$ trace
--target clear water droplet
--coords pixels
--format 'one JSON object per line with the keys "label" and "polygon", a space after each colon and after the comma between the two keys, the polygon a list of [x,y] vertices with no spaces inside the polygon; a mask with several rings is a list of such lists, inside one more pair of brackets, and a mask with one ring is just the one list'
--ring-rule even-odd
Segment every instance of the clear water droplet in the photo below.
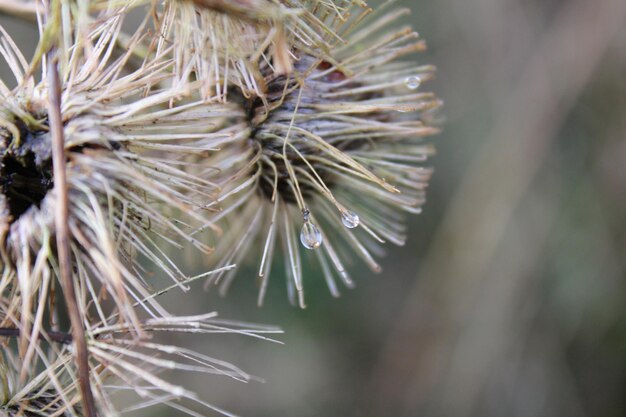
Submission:
{"label": "clear water droplet", "polygon": [[360,224],[360,220],[358,215],[355,213],[347,210],[342,212],[342,214],[341,219],[344,226],[351,229],[355,228]]}
{"label": "clear water droplet", "polygon": [[176,397],[184,397],[186,392],[184,388],[177,386],[172,389],[171,394]]}
{"label": "clear water droplet", "polygon": [[407,87],[408,88],[412,90],[418,89],[421,84],[421,80],[419,77],[415,76],[410,76],[406,78],[405,83]]}
{"label": "clear water droplet", "polygon": [[301,231],[300,238],[301,242],[305,248],[310,249],[317,249],[321,245],[323,240],[322,235],[319,229],[313,223],[309,221],[305,221]]}

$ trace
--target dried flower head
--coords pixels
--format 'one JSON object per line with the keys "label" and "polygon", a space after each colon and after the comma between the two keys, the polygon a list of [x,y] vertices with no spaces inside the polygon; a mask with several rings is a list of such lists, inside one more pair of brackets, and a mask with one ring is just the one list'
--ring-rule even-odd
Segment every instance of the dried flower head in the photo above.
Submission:
{"label": "dried flower head", "polygon": [[[402,213],[419,213],[425,200],[425,191],[432,170],[422,166],[434,149],[422,139],[439,131],[432,124],[432,112],[442,105],[434,94],[420,91],[419,85],[433,77],[433,66],[420,66],[398,59],[425,48],[425,44],[409,27],[395,28],[396,20],[408,10],[390,10],[384,6],[374,12],[363,4],[355,5],[350,1],[335,1],[337,14],[331,14],[317,5],[309,10],[326,26],[332,28],[332,35],[325,34],[325,42],[333,46],[327,52],[322,49],[311,50],[293,45],[290,53],[294,58],[294,71],[289,74],[277,74],[267,62],[259,67],[266,87],[261,96],[241,99],[248,112],[250,134],[216,154],[211,163],[220,173],[215,180],[225,190],[212,206],[222,209],[213,220],[223,222],[223,228],[229,230],[217,249],[224,264],[245,261],[250,247],[260,248],[258,275],[260,282],[259,305],[263,301],[276,245],[281,244],[285,256],[288,289],[291,301],[304,307],[301,247],[317,258],[332,294],[337,296],[336,274],[349,287],[353,285],[343,261],[350,248],[376,272],[381,269],[373,256],[382,254],[381,243],[388,241],[402,246],[407,236]],[[225,291],[235,274],[232,270],[226,277],[216,276]],[[336,238],[342,238],[347,245],[338,245]]]}
{"label": "dried flower head", "polygon": [[333,33],[324,20],[338,17],[339,9],[335,1],[323,0],[289,1],[263,0],[167,0],[162,3],[155,3],[152,14],[157,16],[155,25],[159,34],[156,50],[159,55],[166,49],[170,50],[173,63],[173,85],[185,83],[193,76],[202,83],[201,94],[205,100],[225,101],[229,89],[248,97],[263,97],[266,90],[265,77],[260,68],[261,64],[271,69],[273,74],[285,74],[293,71],[294,49],[316,51],[329,49]]}
{"label": "dried flower head", "polygon": [[[168,61],[160,58],[142,62],[138,68],[129,69],[133,46],[140,43],[140,37],[131,40],[130,51],[114,56],[123,16],[116,15],[95,23],[85,39],[66,50],[62,61],[62,111],[69,196],[69,227],[73,274],[86,322],[92,315],[101,318],[112,303],[120,321],[132,323],[141,331],[133,303],[149,294],[144,261],[168,275],[177,283],[186,276],[166,254],[164,245],[191,244],[206,254],[212,250],[185,231],[189,226],[205,219],[192,207],[202,207],[215,191],[215,185],[193,173],[188,158],[205,157],[222,143],[238,135],[228,120],[242,112],[230,105],[215,109],[200,101],[186,101],[171,109],[168,104],[189,92],[183,90],[150,88],[166,78]],[[53,297],[57,284],[58,262],[54,239],[55,234],[54,209],[57,197],[53,191],[52,154],[47,111],[49,107],[46,81],[36,82],[26,61],[8,35],[2,31],[0,52],[12,69],[18,82],[14,90],[0,82],[0,260],[0,285],[4,302],[1,320],[6,324],[17,319],[24,334],[33,333],[34,340],[45,317],[53,317],[61,301]],[[153,317],[167,315],[162,307],[153,299],[139,306]],[[188,212],[183,223],[173,213]]]}
{"label": "dried flower head", "polygon": [[[193,317],[171,316],[158,302],[149,282],[149,269],[157,269],[174,280],[170,288],[185,288],[193,280],[207,277],[226,290],[236,272],[231,264],[244,262],[254,244],[259,248],[260,305],[266,292],[276,246],[283,245],[290,299],[304,308],[302,252],[316,256],[332,294],[339,295],[335,277],[352,286],[344,261],[356,252],[375,272],[380,269],[374,257],[383,254],[381,242],[405,243],[404,212],[419,213],[431,171],[422,165],[434,150],[422,139],[437,132],[430,115],[441,105],[434,94],[419,91],[421,83],[431,78],[435,68],[398,60],[426,46],[410,28],[389,29],[406,10],[372,9],[359,0],[165,0],[161,2],[105,0],[69,2],[50,0],[37,15],[41,36],[35,59],[27,63],[10,37],[0,27],[0,52],[16,77],[15,89],[0,81],[0,336],[12,337],[16,346],[3,346],[4,358],[16,357],[0,378],[6,389],[0,410],[10,415],[51,414],[81,417],[80,401],[89,407],[92,393],[99,415],[117,415],[111,397],[115,390],[134,392],[142,398],[132,409],[163,403],[190,415],[199,415],[178,401],[182,397],[225,414],[183,387],[174,386],[158,374],[165,369],[220,374],[247,381],[250,376],[236,368],[181,346],[174,346],[149,338],[159,333],[243,333],[258,337],[276,330],[219,321],[211,313]],[[167,250],[191,245],[207,256],[213,249],[197,233],[213,228],[215,270],[190,279]],[[66,300],[58,296],[59,281],[69,282],[75,285],[77,311],[69,316],[80,337],[68,332],[62,318]],[[129,36],[121,32],[126,13],[141,5],[152,11]],[[61,206],[68,195],[67,243],[55,207]],[[70,256],[60,256],[65,243],[69,244]],[[44,67],[41,82],[32,74]],[[96,416],[87,406],[84,415]]]}
{"label": "dried flower head", "polygon": [[[0,410],[12,415],[52,415],[81,417],[84,390],[78,388],[88,378],[98,415],[118,415],[110,396],[119,391],[135,392],[141,399],[131,407],[135,409],[162,403],[192,415],[198,415],[178,400],[185,398],[229,416],[185,388],[171,384],[159,375],[164,369],[219,374],[246,381],[252,377],[233,366],[181,346],[172,346],[154,339],[156,333],[239,333],[264,338],[263,333],[277,333],[277,329],[216,320],[214,313],[191,317],[172,316],[156,301],[157,296],[174,288],[186,288],[191,281],[166,253],[165,245],[181,248],[188,243],[207,255],[212,250],[188,233],[195,223],[206,224],[204,207],[213,197],[218,187],[207,179],[212,168],[194,161],[205,159],[225,144],[237,140],[246,126],[232,122],[246,119],[242,108],[233,104],[212,105],[192,95],[201,83],[191,82],[173,88],[166,82],[171,79],[169,51],[136,60],[146,32],[142,27],[131,37],[121,34],[124,9],[76,20],[77,30],[64,28],[61,35],[68,47],[59,48],[62,132],[70,207],[68,220],[71,270],[85,336],[87,378],[81,376],[80,361],[75,359],[76,342],[63,319],[65,303],[59,295],[59,256],[54,238],[57,233],[54,208],[58,205],[53,166],[49,79],[45,71],[39,83],[33,75],[35,65],[26,61],[8,34],[0,27],[0,52],[15,74],[15,89],[0,81],[0,335],[13,340],[2,348],[4,356],[15,358],[6,372],[0,374],[5,392]],[[147,264],[170,276],[175,283],[166,290],[154,292],[147,280]],[[42,25],[41,32],[47,34],[50,26]]]}

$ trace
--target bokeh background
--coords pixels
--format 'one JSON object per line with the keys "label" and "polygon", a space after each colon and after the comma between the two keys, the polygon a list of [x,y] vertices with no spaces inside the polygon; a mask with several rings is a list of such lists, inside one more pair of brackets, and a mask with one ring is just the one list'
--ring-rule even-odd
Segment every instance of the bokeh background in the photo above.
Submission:
{"label": "bokeh background", "polygon": [[[284,345],[232,335],[202,336],[194,339],[198,349],[234,363],[266,381],[243,384],[226,378],[183,375],[204,400],[243,416],[328,417],[332,416],[461,417],[626,416],[626,0],[408,0],[398,2],[414,11],[404,22],[413,25],[429,43],[429,51],[416,57],[420,64],[431,63],[438,66],[437,80],[420,88],[437,92],[445,102],[445,130],[436,139],[435,173],[424,214],[412,219],[410,238],[406,247],[390,249],[379,276],[354,266],[357,288],[334,300],[329,294],[322,277],[312,270],[307,273],[307,310],[289,307],[283,287],[275,275],[264,309],[257,308],[253,273],[239,275],[227,299],[196,286],[183,304],[177,294],[166,295],[165,303],[178,313],[216,310],[226,318],[281,325],[286,334],[277,337]],[[29,24],[1,16],[0,22],[30,54],[36,41]],[[152,411],[143,415],[173,416],[177,413],[165,409],[161,415]],[[201,261],[189,272],[202,272]]]}

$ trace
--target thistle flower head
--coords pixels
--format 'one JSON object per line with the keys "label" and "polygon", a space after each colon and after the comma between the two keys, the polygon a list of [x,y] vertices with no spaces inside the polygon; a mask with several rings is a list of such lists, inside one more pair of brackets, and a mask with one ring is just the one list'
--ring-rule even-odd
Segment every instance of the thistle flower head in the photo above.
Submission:
{"label": "thistle flower head", "polygon": [[[159,57],[144,61],[136,68],[128,68],[134,46],[141,41],[141,35],[131,38],[129,51],[115,57],[113,53],[120,34],[122,15],[115,15],[94,23],[84,39],[66,50],[62,60],[62,106],[69,202],[69,227],[73,277],[79,292],[85,321],[103,318],[112,304],[119,321],[132,323],[141,331],[135,304],[149,293],[145,266],[136,260],[141,257],[179,283],[186,275],[166,254],[163,245],[191,244],[204,253],[212,250],[184,230],[204,218],[190,208],[203,206],[215,190],[215,185],[194,173],[187,160],[192,157],[205,157],[222,143],[237,135],[228,121],[240,113],[227,105],[215,110],[202,101],[189,100],[173,108],[169,104],[187,93],[182,90],[150,88],[166,77],[167,60]],[[5,297],[4,322],[18,321],[23,335],[41,330],[43,318],[55,315],[60,301],[52,296],[57,286],[58,262],[55,244],[54,208],[57,197],[53,191],[51,139],[48,127],[47,85],[34,79],[26,62],[9,36],[2,30],[2,55],[12,68],[17,80],[17,87],[12,89],[0,83],[0,278],[0,287]],[[154,299],[138,305],[151,316],[166,316],[166,312]],[[185,222],[173,220],[171,214],[188,211]],[[22,353],[32,357],[34,346],[28,347],[23,336]]]}
{"label": "thistle flower head", "polygon": [[[243,104],[248,111],[251,134],[215,155],[211,163],[221,172],[218,182],[225,191],[213,204],[222,209],[214,220],[224,222],[231,242],[220,241],[221,259],[226,263],[245,261],[250,248],[260,248],[258,275],[260,282],[259,304],[263,301],[276,245],[281,244],[285,256],[288,290],[292,301],[304,307],[302,254],[301,247],[318,260],[332,294],[338,295],[336,276],[350,288],[353,284],[344,263],[348,247],[377,272],[380,268],[374,257],[383,253],[380,244],[388,241],[400,245],[407,239],[402,213],[420,213],[431,170],[423,165],[434,149],[422,139],[439,131],[432,124],[431,114],[441,103],[432,93],[422,92],[418,87],[431,78],[434,70],[431,65],[419,66],[399,58],[424,49],[426,45],[411,28],[391,28],[406,10],[390,10],[383,6],[374,13],[363,4],[356,5],[348,1],[333,2],[339,14],[330,14],[317,5],[308,10],[333,32],[324,38],[331,48],[314,50],[292,44],[290,52],[294,57],[294,71],[289,74],[277,74],[268,62],[259,66],[266,87],[261,96],[244,99]],[[232,270],[227,277],[215,277],[225,291],[234,276]],[[347,245],[339,245],[337,239],[342,239]]]}
{"label": "thistle flower head", "polygon": [[[264,72],[270,71],[275,74],[285,74],[293,72],[294,46],[299,50],[326,51],[337,38],[327,20],[336,19],[343,8],[328,0],[287,1],[265,0],[167,0],[155,6],[153,12],[157,17],[155,25],[159,34],[156,50],[158,55],[165,49],[170,49],[173,63],[173,85],[187,82],[191,75],[201,82],[201,94],[205,100],[226,101],[229,90],[246,97],[263,97],[267,88]],[[260,66],[265,66],[266,70],[262,71]]]}
{"label": "thistle flower head", "polygon": [[[88,395],[93,394],[99,414],[114,415],[118,412],[110,397],[113,391],[132,391],[142,398],[133,409],[164,403],[182,412],[198,415],[177,400],[186,399],[221,412],[185,388],[173,385],[159,375],[164,369],[219,374],[246,381],[251,376],[235,367],[180,346],[172,346],[149,338],[161,332],[198,333],[241,333],[258,337],[278,330],[219,321],[211,313],[187,318],[170,315],[158,302],[149,282],[149,268],[158,269],[173,280],[172,288],[186,288],[190,281],[205,276],[227,288],[235,274],[232,264],[244,262],[255,245],[258,250],[259,304],[263,301],[277,245],[283,248],[290,299],[304,308],[302,254],[316,256],[333,296],[339,294],[335,278],[352,287],[345,261],[355,252],[376,272],[383,242],[405,243],[404,212],[419,213],[431,170],[422,165],[433,150],[422,138],[435,133],[430,114],[441,105],[433,94],[419,91],[420,84],[432,77],[433,66],[418,66],[398,59],[425,47],[410,28],[389,29],[403,12],[379,8],[375,14],[364,2],[352,0],[169,0],[150,2],[151,12],[131,36],[121,33],[124,17],[133,7],[146,5],[146,0],[105,0],[47,5],[47,13],[38,17],[41,39],[34,61],[27,63],[10,37],[0,27],[0,53],[16,75],[15,89],[0,81],[0,333],[17,338],[13,373],[0,370],[0,380],[7,388],[0,409],[10,415],[51,414],[79,417],[81,394],[87,414],[94,415]],[[181,249],[189,244],[209,256],[214,243],[217,270],[189,279],[163,246]],[[57,288],[62,280],[64,292],[73,283],[78,306],[71,312],[73,334],[65,331]],[[68,234],[70,256],[61,256],[54,238]],[[51,78],[44,70],[41,82],[32,74],[49,58]],[[69,212],[55,219],[54,208],[63,205],[69,195]],[[199,231],[213,228],[210,245],[200,238]]]}

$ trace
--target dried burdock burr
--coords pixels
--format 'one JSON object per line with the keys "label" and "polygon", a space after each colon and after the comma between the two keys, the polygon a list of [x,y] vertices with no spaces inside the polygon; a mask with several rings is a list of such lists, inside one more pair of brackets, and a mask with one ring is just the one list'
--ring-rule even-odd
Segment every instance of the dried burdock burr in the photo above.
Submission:
{"label": "dried burdock burr", "polygon": [[[159,343],[153,336],[160,332],[199,333],[240,333],[264,338],[263,333],[277,333],[278,329],[220,321],[211,314],[191,317],[170,315],[156,300],[165,291],[188,288],[190,280],[176,262],[167,255],[167,246],[178,248],[189,245],[207,256],[212,249],[190,234],[194,227],[207,224],[207,205],[219,190],[206,173],[214,169],[198,162],[246,133],[245,112],[238,104],[223,103],[217,107],[195,96],[199,81],[171,87],[169,50],[146,58],[137,65],[130,65],[147,32],[142,28],[123,39],[128,51],[118,52],[125,14],[119,10],[76,21],[79,32],[64,32],[74,44],[47,52],[41,82],[33,74],[37,66],[26,61],[9,35],[0,27],[0,53],[15,75],[16,88],[0,81],[0,334],[3,354],[15,356],[11,370],[2,386],[11,388],[0,404],[0,411],[12,415],[117,416],[109,383],[113,379],[118,390],[134,392],[141,398],[132,408],[163,404],[194,415],[179,401],[184,398],[229,416],[187,389],[172,384],[159,375],[163,369],[220,374],[247,381],[250,376],[232,366],[186,348]],[[59,197],[54,144],[61,137],[68,204],[66,231],[69,250],[69,276],[72,281],[85,350],[84,363],[75,357],[79,347],[74,321],[70,331],[63,317],[70,302],[59,289],[61,278],[58,218]],[[169,276],[174,282],[170,288],[155,292],[149,278],[151,270]],[[85,402],[85,391],[94,399]],[[85,364],[86,374],[81,374],[81,364]],[[88,390],[79,389],[88,380]],[[50,33],[44,24],[41,33]],[[57,91],[49,86],[57,81]]]}
{"label": "dried burdock burr", "polygon": [[[211,206],[222,209],[214,218],[227,232],[217,248],[222,264],[256,261],[260,289],[258,303],[262,304],[276,247],[281,245],[286,265],[288,293],[292,302],[304,307],[304,285],[303,252],[316,258],[333,295],[339,295],[336,277],[349,287],[353,285],[344,261],[352,251],[376,272],[381,270],[374,257],[383,254],[382,243],[387,242],[402,245],[406,239],[404,213],[420,213],[431,171],[425,164],[434,149],[424,138],[439,132],[433,124],[433,112],[442,105],[435,95],[420,89],[421,84],[433,78],[434,67],[400,59],[425,49],[425,44],[412,29],[397,26],[398,19],[409,11],[389,9],[389,3],[373,11],[362,3],[335,0],[333,13],[316,2],[308,3],[309,11],[333,34],[324,34],[324,42],[332,46],[328,50],[303,48],[293,43],[290,53],[294,58],[294,70],[289,74],[277,74],[268,61],[259,66],[266,89],[261,96],[242,96],[239,100],[247,111],[251,134],[214,155],[210,162],[220,173],[214,180],[224,191]],[[231,271],[224,276],[217,276],[213,279],[225,292],[236,272]]]}
{"label": "dried burdock burr", "polygon": [[[435,67],[415,64],[412,54],[424,50],[425,44],[412,29],[396,25],[406,10],[389,8],[391,1],[373,11],[361,0],[267,0],[61,1],[42,2],[49,14],[38,16],[42,38],[33,62],[27,62],[9,36],[1,29],[0,52],[16,77],[16,88],[0,82],[0,334],[10,339],[3,349],[4,356],[16,355],[11,367],[18,383],[4,385],[20,388],[3,397],[0,413],[45,414],[44,407],[62,416],[94,416],[93,412],[81,409],[83,375],[73,353],[77,340],[61,317],[68,301],[58,289],[62,273],[57,208],[67,196],[68,270],[83,328],[88,376],[99,415],[116,415],[108,380],[122,381],[116,386],[141,396],[136,408],[162,403],[192,415],[199,415],[176,400],[183,398],[213,408],[186,388],[174,386],[157,374],[166,369],[228,375],[237,379],[250,379],[244,372],[186,348],[148,339],[158,332],[207,333],[235,332],[257,336],[275,329],[232,325],[215,320],[211,314],[194,317],[174,317],[159,304],[149,276],[155,270],[174,280],[171,288],[186,289],[192,280],[206,277],[226,291],[237,271],[232,265],[253,262],[260,287],[258,303],[262,305],[277,252],[283,251],[289,299],[304,308],[305,255],[316,261],[334,297],[339,295],[337,279],[350,288],[354,284],[346,267],[356,254],[376,273],[381,269],[375,258],[384,254],[383,243],[403,244],[406,238],[405,213],[420,213],[431,172],[426,163],[434,148],[425,138],[438,132],[433,115],[442,104],[433,93],[422,91],[422,85],[433,77]],[[190,246],[216,270],[190,279],[172,252]],[[135,32],[127,35],[121,31],[127,13],[139,7],[149,11]],[[63,167],[68,182],[59,188],[58,165]],[[54,16],[55,26],[42,24]],[[33,75],[43,67],[41,79]]]}
{"label": "dried burdock burr", "polygon": [[173,85],[179,85],[186,82],[191,78],[201,82],[201,96],[208,101],[227,101],[229,91],[248,97],[263,97],[266,91],[265,76],[260,69],[262,65],[275,74],[287,74],[293,70],[294,60],[298,58],[293,55],[294,48],[300,50],[327,51],[334,39],[332,29],[321,17],[335,15],[337,8],[334,1],[322,0],[294,1],[255,0],[167,0],[153,3],[156,30],[159,35],[155,42],[157,54],[165,48],[170,49],[173,65]]}
{"label": "dried burdock burr", "polygon": [[[72,275],[84,320],[104,316],[110,308],[118,312],[118,321],[138,324],[136,301],[148,295],[150,286],[146,281],[147,267],[161,271],[177,282],[185,280],[185,274],[166,254],[164,245],[191,244],[207,255],[212,250],[189,234],[188,227],[205,219],[199,210],[215,192],[214,184],[192,173],[187,158],[205,157],[223,142],[237,135],[228,121],[242,112],[226,105],[214,110],[201,101],[190,101],[170,109],[169,103],[187,92],[168,88],[148,91],[146,86],[158,84],[168,74],[163,71],[168,61],[156,58],[129,72],[125,65],[132,51],[114,59],[109,55],[120,31],[122,19],[116,16],[96,23],[89,37],[91,48],[70,47],[61,61],[70,64],[61,71],[61,109],[69,203],[68,225]],[[59,272],[56,243],[55,209],[57,201],[54,185],[46,76],[38,83],[30,74],[28,65],[11,39],[2,31],[2,53],[17,78],[17,87],[10,89],[0,82],[0,288],[7,300],[1,322],[19,321],[23,335],[40,330],[46,317],[53,318],[60,299],[54,297]],[[167,313],[152,299],[137,307],[151,316],[161,316]],[[174,213],[187,212],[184,224]],[[32,353],[34,346],[28,347],[23,338],[22,349]]]}

